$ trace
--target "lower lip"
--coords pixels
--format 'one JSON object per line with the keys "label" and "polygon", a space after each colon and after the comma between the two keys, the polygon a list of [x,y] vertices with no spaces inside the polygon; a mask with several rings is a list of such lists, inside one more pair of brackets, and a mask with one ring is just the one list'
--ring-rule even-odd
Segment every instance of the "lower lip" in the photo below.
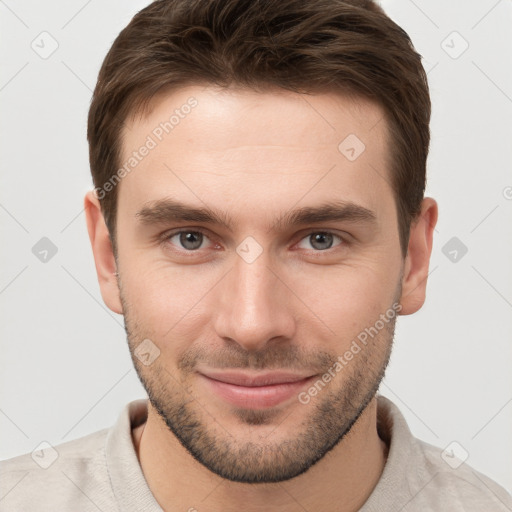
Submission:
{"label": "lower lip", "polygon": [[224,400],[234,405],[245,408],[254,409],[263,409],[275,406],[295,396],[296,397],[302,389],[314,380],[315,376],[303,379],[299,381],[293,382],[270,385],[248,387],[231,384],[212,379],[202,374],[199,374],[212,391],[218,396]]}

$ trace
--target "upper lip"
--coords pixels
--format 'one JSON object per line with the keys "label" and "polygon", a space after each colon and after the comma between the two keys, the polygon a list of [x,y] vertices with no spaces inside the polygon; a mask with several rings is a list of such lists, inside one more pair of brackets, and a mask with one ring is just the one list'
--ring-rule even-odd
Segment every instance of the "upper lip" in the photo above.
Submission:
{"label": "upper lip", "polygon": [[199,372],[203,375],[209,378],[226,383],[242,386],[252,387],[297,382],[313,376],[312,374],[302,374],[284,371],[262,372],[253,373],[236,371],[217,371],[207,370]]}

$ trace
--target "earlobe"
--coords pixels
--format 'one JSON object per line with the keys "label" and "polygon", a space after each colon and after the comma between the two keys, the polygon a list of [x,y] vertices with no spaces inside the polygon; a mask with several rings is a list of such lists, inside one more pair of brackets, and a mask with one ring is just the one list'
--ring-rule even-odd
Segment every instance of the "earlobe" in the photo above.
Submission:
{"label": "earlobe", "polygon": [[117,273],[116,263],[108,230],[101,209],[100,203],[93,191],[89,191],[85,196],[84,201],[84,206],[89,236],[93,253],[98,280],[102,297],[106,305],[114,312],[119,314],[123,314],[118,285],[116,271]]}
{"label": "earlobe", "polygon": [[400,314],[405,315],[411,314],[417,312],[422,306],[425,300],[430,258],[433,244],[433,234],[438,216],[438,207],[436,201],[431,198],[425,198],[422,203],[421,211],[417,219],[411,224],[407,255],[406,255],[402,280],[402,293],[400,301],[402,308]]}

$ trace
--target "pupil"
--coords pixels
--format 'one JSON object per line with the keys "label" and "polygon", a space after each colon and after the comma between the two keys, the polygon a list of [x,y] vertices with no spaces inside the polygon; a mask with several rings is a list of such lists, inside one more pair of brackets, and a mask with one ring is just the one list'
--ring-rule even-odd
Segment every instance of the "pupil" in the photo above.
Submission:
{"label": "pupil", "polygon": [[[328,233],[319,233],[317,234],[312,235],[313,237],[312,246],[321,250],[329,249],[332,244],[332,235]],[[329,247],[322,246],[318,247],[317,245],[318,243],[322,244],[323,243],[327,243]]]}
{"label": "pupil", "polygon": [[201,246],[202,238],[201,240],[202,234],[197,232],[185,232],[180,235],[180,243],[186,248],[191,249],[195,249]]}

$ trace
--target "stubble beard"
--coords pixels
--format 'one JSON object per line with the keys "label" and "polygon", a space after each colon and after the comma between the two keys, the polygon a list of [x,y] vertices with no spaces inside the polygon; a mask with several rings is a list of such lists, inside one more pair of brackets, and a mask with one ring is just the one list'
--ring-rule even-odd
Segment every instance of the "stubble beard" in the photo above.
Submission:
{"label": "stubble beard", "polygon": [[[396,320],[396,316],[339,372],[325,388],[318,392],[307,405],[299,404],[289,406],[296,408],[306,407],[312,412],[299,424],[287,425],[290,435],[285,441],[273,442],[267,437],[258,442],[242,442],[230,433],[223,413],[218,417],[209,412],[207,403],[201,404],[202,398],[194,394],[186,377],[193,374],[192,369],[198,360],[197,355],[186,353],[178,363],[180,378],[174,375],[157,360],[150,366],[144,366],[134,354],[135,348],[146,336],[127,306],[121,293],[127,338],[133,363],[151,404],[168,428],[186,450],[200,463],[214,473],[233,482],[252,483],[273,483],[285,481],[304,473],[344,439],[373,399],[385,374],[390,359]],[[260,410],[237,408],[231,410],[239,424],[251,426],[276,424],[275,433],[284,427],[288,413],[275,408]],[[232,367],[245,368],[276,368],[280,366],[266,365],[274,356],[267,351],[256,354],[245,353]],[[323,353],[319,356],[326,371],[337,359],[337,355]],[[278,358],[282,363],[288,357],[281,347]],[[303,359],[303,367],[310,363],[310,359]],[[287,364],[279,367],[293,368],[298,366]],[[297,361],[297,352],[288,360]],[[234,353],[246,352],[240,347]]]}

